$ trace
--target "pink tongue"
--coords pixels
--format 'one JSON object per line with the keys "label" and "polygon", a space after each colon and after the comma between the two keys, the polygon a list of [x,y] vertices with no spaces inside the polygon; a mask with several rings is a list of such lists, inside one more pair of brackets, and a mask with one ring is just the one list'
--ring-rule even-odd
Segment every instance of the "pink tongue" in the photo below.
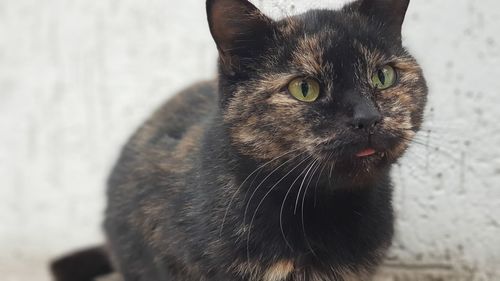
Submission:
{"label": "pink tongue", "polygon": [[372,148],[368,148],[366,149],[361,151],[356,154],[357,157],[365,157],[370,156],[375,154],[377,152]]}

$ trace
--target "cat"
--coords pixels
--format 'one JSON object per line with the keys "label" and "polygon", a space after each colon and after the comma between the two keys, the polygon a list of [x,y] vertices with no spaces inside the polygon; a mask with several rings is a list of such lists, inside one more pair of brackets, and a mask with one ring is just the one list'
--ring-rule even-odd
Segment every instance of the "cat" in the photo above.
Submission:
{"label": "cat", "polygon": [[[268,17],[247,0],[207,0],[206,5],[210,31],[219,52],[218,80],[197,84],[175,96],[156,112],[135,134],[124,148],[108,182],[108,203],[104,226],[114,267],[126,281],[177,281],[210,280],[271,281],[370,280],[391,244],[394,228],[394,217],[391,201],[392,188],[390,176],[391,166],[402,156],[421,126],[428,92],[423,72],[416,61],[402,45],[401,29],[410,0],[357,0],[337,10],[312,10],[276,21]],[[53,272],[64,271],[64,267],[54,263]]]}

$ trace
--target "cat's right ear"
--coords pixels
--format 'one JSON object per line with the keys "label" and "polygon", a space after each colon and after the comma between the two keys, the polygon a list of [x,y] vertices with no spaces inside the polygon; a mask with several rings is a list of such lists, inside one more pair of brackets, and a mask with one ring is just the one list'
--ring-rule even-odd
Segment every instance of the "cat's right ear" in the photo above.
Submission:
{"label": "cat's right ear", "polygon": [[227,74],[233,74],[240,69],[242,60],[248,58],[258,55],[265,47],[267,41],[272,34],[273,20],[266,16],[257,8],[247,0],[207,0],[206,4],[208,20],[211,33],[218,48],[221,60],[222,68]]}
{"label": "cat's right ear", "polygon": [[383,24],[387,31],[398,39],[401,40],[401,31],[406,12],[409,6],[410,0],[358,0],[359,7],[359,11],[363,14],[378,21]]}

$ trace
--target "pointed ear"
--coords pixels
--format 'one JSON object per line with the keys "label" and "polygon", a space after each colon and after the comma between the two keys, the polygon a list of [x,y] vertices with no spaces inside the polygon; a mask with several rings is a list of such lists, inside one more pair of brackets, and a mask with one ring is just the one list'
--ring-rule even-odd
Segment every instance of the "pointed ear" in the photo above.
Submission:
{"label": "pointed ear", "polygon": [[254,56],[265,47],[266,39],[270,37],[272,33],[273,20],[263,14],[252,4],[246,0],[207,0],[206,4],[208,20],[211,33],[214,39],[220,54],[221,59],[221,63],[230,68],[238,67],[239,61],[243,58],[248,58]]}
{"label": "pointed ear", "polygon": [[380,22],[383,23],[385,28],[394,36],[397,36],[400,40],[402,26],[405,16],[410,0],[360,0],[359,12],[363,14]]}

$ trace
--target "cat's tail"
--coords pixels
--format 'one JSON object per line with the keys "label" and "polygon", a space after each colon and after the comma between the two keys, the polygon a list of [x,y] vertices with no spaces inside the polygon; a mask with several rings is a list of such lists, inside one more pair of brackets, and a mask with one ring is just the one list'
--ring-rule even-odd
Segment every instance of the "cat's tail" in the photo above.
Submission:
{"label": "cat's tail", "polygon": [[91,281],[100,276],[106,275],[113,272],[113,270],[108,252],[104,246],[100,246],[75,252],[57,259],[49,265],[55,281]]}

